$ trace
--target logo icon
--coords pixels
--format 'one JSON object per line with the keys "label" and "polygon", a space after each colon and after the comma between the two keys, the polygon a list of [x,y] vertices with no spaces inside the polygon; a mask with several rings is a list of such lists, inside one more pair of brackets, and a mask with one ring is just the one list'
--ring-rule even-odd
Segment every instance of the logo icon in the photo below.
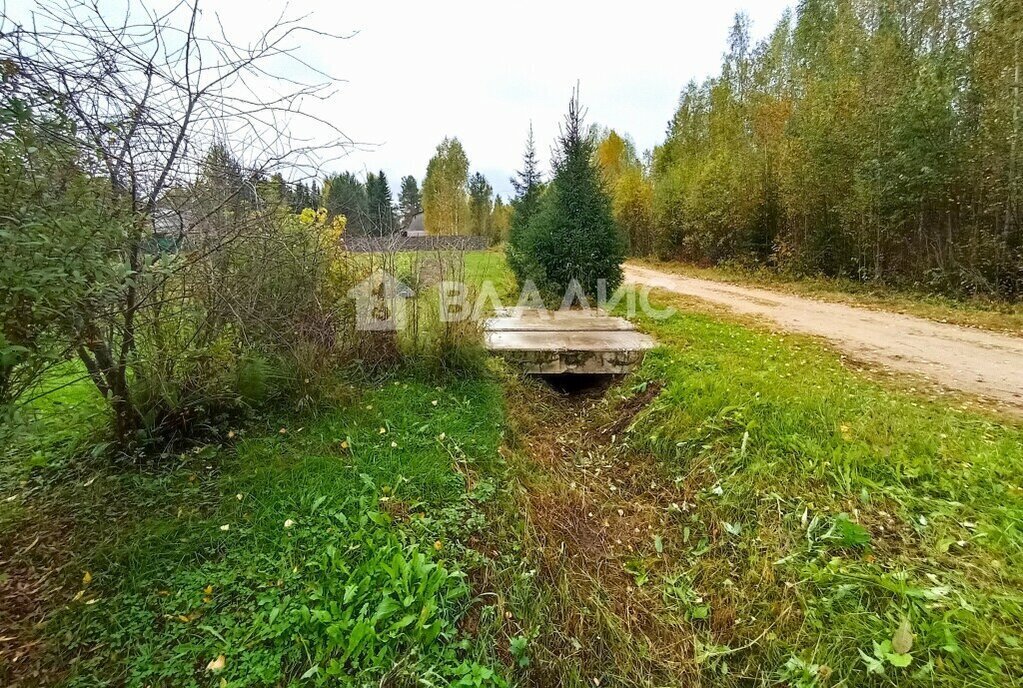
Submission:
{"label": "logo icon", "polygon": [[408,286],[383,270],[376,270],[369,276],[354,286],[347,292],[347,296],[354,301],[356,314],[356,329],[362,331],[398,331],[404,329],[407,321],[407,299],[412,298],[415,293]]}

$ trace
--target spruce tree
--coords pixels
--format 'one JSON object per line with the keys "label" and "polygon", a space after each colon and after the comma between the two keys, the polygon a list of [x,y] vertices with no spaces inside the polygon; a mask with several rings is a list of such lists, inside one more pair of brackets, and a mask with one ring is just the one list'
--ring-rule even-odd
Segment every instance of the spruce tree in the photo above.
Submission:
{"label": "spruce tree", "polygon": [[291,208],[293,212],[297,214],[302,212],[305,208],[310,207],[310,192],[306,185],[303,181],[299,181],[294,187],[291,193]]}
{"label": "spruce tree", "polygon": [[529,260],[524,243],[527,230],[536,213],[543,190],[543,183],[536,154],[532,125],[530,124],[523,161],[523,168],[510,180],[517,196],[510,202],[513,211],[508,232],[508,243],[506,249],[507,261],[520,283],[527,279]]}
{"label": "spruce tree", "polygon": [[624,247],[612,216],[611,202],[602,186],[599,173],[593,163],[593,143],[584,130],[577,91],[571,99],[564,126],[558,140],[559,148],[554,164],[554,178],[524,236],[523,247],[528,257],[527,275],[548,298],[560,300],[574,279],[588,296],[596,298],[600,281],[605,280],[608,294],[622,282],[621,264],[624,258]]}
{"label": "spruce tree", "polygon": [[380,236],[391,234],[394,227],[393,204],[391,191],[385,173],[381,171],[377,174],[370,173],[367,175],[366,188],[368,215],[369,233]]}
{"label": "spruce tree", "polygon": [[474,235],[489,236],[491,215],[493,208],[493,189],[482,173],[477,172],[468,179],[469,207],[471,230]]}
{"label": "spruce tree", "polygon": [[[324,205],[331,218],[342,215],[347,218],[346,232],[355,236],[364,235],[368,233],[370,223],[369,218],[367,192],[362,182],[351,173],[345,172],[329,180]],[[314,203],[317,193],[314,186],[312,191]]]}
{"label": "spruce tree", "polygon": [[422,198],[415,176],[408,175],[402,178],[398,200],[398,204],[402,227],[408,226],[414,216],[422,212]]}

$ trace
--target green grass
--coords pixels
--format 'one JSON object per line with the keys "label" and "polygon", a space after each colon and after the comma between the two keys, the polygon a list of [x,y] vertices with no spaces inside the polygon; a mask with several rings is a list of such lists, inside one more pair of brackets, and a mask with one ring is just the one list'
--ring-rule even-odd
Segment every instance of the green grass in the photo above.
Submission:
{"label": "green grass", "polygon": [[[599,397],[566,398],[497,368],[452,376],[404,374],[336,396],[349,401],[321,413],[286,412],[236,428],[210,444],[140,464],[114,459],[102,452],[106,415],[88,383],[72,384],[33,403],[22,438],[5,446],[0,474],[1,599],[0,682],[10,685],[414,685],[597,685],[962,686],[1023,685],[1023,428],[948,398],[932,398],[849,370],[834,351],[813,339],[778,334],[710,313],[670,295],[655,293],[654,303],[681,309],[670,321],[636,320],[661,343],[636,374]],[[466,254],[464,272],[474,280],[491,277],[504,298],[514,285],[499,252]],[[58,388],[78,375],[71,366],[47,383]]]}
{"label": "green grass", "polygon": [[[796,686],[875,685],[1023,685],[1023,428],[954,397],[929,397],[897,382],[879,382],[847,367],[834,349],[808,337],[782,335],[716,314],[665,293],[654,294],[654,305],[674,305],[681,313],[665,322],[636,318],[660,343],[637,374],[596,403],[573,404],[512,383],[506,397],[512,426],[536,425],[516,447],[516,478],[535,496],[526,528],[542,533],[538,540],[524,539],[534,558],[554,557],[555,571],[519,602],[527,636],[539,634],[533,680],[583,686],[597,676],[604,684],[784,684]],[[593,512],[610,522],[610,535],[636,547],[586,563]],[[587,495],[589,513],[541,509],[579,499]],[[598,439],[624,417],[629,422],[616,443]],[[634,534],[630,514],[642,515],[658,530]],[[574,539],[582,549],[568,559],[556,544]],[[586,480],[585,466],[603,466],[609,477]],[[632,401],[659,390],[634,418]],[[555,466],[541,445],[545,439],[554,446]],[[906,629],[913,635],[912,646],[906,653]],[[553,555],[535,549],[555,544]]]}
{"label": "green grass", "polygon": [[502,297],[512,294],[515,289],[515,280],[505,261],[503,247],[483,251],[454,252],[450,251],[416,253],[408,252],[388,254],[376,253],[354,254],[352,259],[359,270],[380,269],[393,271],[399,279],[405,278],[416,269],[422,268],[430,275],[451,280],[463,280],[469,285],[478,286],[487,279],[493,283],[498,294]]}
{"label": "green grass", "polygon": [[[35,682],[203,685],[222,678],[230,685],[286,684],[307,673],[309,682],[363,684],[384,677],[431,676],[442,685],[464,679],[487,683],[494,651],[474,645],[455,625],[472,600],[459,567],[460,539],[476,528],[462,517],[492,493],[491,483],[467,477],[494,470],[501,430],[500,388],[491,379],[439,383],[400,378],[370,390],[349,407],[311,417],[302,415],[164,460],[162,467],[134,468],[85,459],[74,470],[38,468],[3,486],[5,548],[23,554],[10,562],[12,570],[48,569],[60,580],[37,615],[46,625],[21,631],[39,635],[32,675],[19,675],[28,685]],[[223,654],[226,667],[214,676],[205,666]],[[37,535],[44,544],[27,547]]]}
{"label": "green grass", "polygon": [[11,426],[0,428],[5,445],[0,464],[0,474],[15,472],[5,477],[9,480],[24,474],[25,470],[67,460],[104,437],[107,413],[103,400],[81,366],[74,362],[67,362],[58,366],[34,389],[29,392],[19,408]]}
{"label": "green grass", "polygon": [[[475,283],[480,283],[488,279],[494,286],[495,291],[502,300],[506,300],[515,294],[516,288],[516,283],[513,275],[507,266],[503,249],[494,249],[489,251],[469,252],[464,255],[467,276]],[[508,302],[505,306],[511,306],[515,303]]]}
{"label": "green grass", "polygon": [[636,260],[636,264],[687,276],[778,290],[834,302],[844,303],[908,314],[936,321],[1007,333],[1023,334],[1023,303],[980,297],[957,299],[925,292],[894,288],[875,283],[867,283],[844,279],[817,277],[795,277],[767,269],[752,270],[728,265],[709,268],[674,262]]}
{"label": "green grass", "polygon": [[[653,454],[668,474],[677,476],[693,489],[693,516],[683,520],[694,530],[715,531],[708,551],[682,562],[679,570],[705,590],[734,589],[712,594],[743,627],[727,647],[749,647],[726,657],[740,675],[792,677],[796,665],[827,665],[828,681],[820,684],[1004,685],[1023,681],[1023,461],[1023,431],[1015,427],[901,390],[884,388],[845,368],[833,350],[806,338],[775,335],[705,315],[686,312],[664,323],[639,320],[662,344],[646,361],[640,376],[665,388],[638,420],[632,433],[635,450]],[[909,619],[916,639],[906,668],[895,666],[874,648],[890,641],[902,619]],[[870,541],[849,543],[842,520],[860,524]]]}

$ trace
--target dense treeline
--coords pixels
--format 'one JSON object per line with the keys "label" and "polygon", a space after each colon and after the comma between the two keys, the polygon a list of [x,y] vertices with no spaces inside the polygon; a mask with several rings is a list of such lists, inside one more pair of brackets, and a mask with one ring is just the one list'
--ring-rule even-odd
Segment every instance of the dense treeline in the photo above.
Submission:
{"label": "dense treeline", "polygon": [[1023,4],[1016,0],[803,0],[760,45],[751,44],[748,20],[740,15],[732,29],[720,76],[685,88],[663,144],[655,150],[644,190],[633,172],[615,210],[620,226],[627,217],[642,230],[647,220],[619,210],[632,206],[652,215],[654,241],[633,242],[632,251],[709,262],[732,260],[772,265],[785,270],[916,285],[956,293],[984,292],[1012,296],[1023,294],[1023,228],[1021,214],[1021,62],[1023,58]]}
{"label": "dense treeline", "polygon": [[493,188],[481,172],[469,173],[470,162],[464,148],[457,137],[445,137],[437,147],[435,155],[429,161],[422,189],[422,204],[426,231],[431,234],[485,236],[493,243],[497,243],[507,237],[511,211],[510,206],[506,205],[499,195],[495,197]]}
{"label": "dense treeline", "polygon": [[306,209],[325,209],[329,219],[344,217],[346,222],[346,234],[353,236],[387,236],[407,229],[417,214],[424,213],[426,229],[433,234],[455,234],[487,236],[494,244],[506,238],[512,210],[494,190],[482,173],[469,174],[469,161],[458,138],[445,138],[429,162],[421,189],[415,176],[408,175],[401,178],[398,196],[395,201],[385,171],[366,173],[364,180],[350,171],[331,175],[320,181],[288,183],[280,174],[274,176],[281,198],[297,214]]}

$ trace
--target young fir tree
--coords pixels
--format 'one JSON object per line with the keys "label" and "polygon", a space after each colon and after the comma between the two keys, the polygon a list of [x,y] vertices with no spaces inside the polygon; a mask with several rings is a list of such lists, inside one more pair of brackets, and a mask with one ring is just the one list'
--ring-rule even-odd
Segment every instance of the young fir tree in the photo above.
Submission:
{"label": "young fir tree", "polygon": [[621,264],[624,258],[624,247],[612,216],[611,202],[602,185],[599,172],[593,164],[593,144],[584,131],[577,91],[571,99],[564,127],[558,140],[559,148],[554,164],[554,178],[525,234],[524,248],[528,255],[529,271],[526,276],[549,298],[560,299],[574,280],[590,298],[598,296],[600,282],[605,280],[608,295],[622,282]]}
{"label": "young fir tree", "polygon": [[536,154],[532,125],[530,124],[525,153],[523,157],[523,168],[510,180],[517,195],[511,201],[512,213],[508,230],[508,241],[506,249],[507,262],[521,284],[525,280],[530,269],[528,256],[525,245],[525,239],[529,225],[536,214],[543,191],[543,183]]}

